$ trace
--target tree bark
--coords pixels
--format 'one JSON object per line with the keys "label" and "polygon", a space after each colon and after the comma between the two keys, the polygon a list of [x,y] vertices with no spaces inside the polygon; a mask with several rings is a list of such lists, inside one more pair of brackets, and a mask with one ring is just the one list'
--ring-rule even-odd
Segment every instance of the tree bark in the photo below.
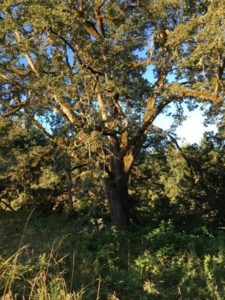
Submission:
{"label": "tree bark", "polygon": [[127,159],[124,158],[126,157],[122,154],[120,142],[117,137],[113,136],[109,136],[109,149],[111,153],[109,164],[107,166],[108,177],[104,181],[104,188],[105,194],[107,199],[110,212],[111,220],[111,224],[116,226],[119,229],[125,229],[129,222],[130,217],[129,204],[129,200],[128,185],[129,175],[133,160],[130,157],[130,152]]}
{"label": "tree bark", "polygon": [[129,222],[129,205],[128,201],[129,197],[128,192],[128,184],[126,176],[126,174],[123,175],[125,176],[123,176],[112,178],[109,177],[105,179],[104,186],[105,193],[108,201],[110,212],[112,226],[113,225],[120,229],[125,229]]}

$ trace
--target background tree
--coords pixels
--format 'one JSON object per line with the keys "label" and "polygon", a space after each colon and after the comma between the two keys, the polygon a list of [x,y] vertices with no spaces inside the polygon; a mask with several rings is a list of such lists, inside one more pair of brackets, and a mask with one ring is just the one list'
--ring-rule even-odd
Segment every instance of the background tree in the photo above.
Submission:
{"label": "background tree", "polygon": [[[187,101],[192,108],[194,99],[207,101],[220,106],[224,98],[224,23],[225,5],[223,0],[203,1],[173,1],[169,0],[147,1],[114,1],[108,0],[82,1],[30,1],[24,0],[19,2],[8,0],[0,4],[1,45],[0,54],[1,112],[3,116],[15,115],[23,115],[54,143],[62,148],[72,157],[75,164],[79,165],[88,164],[91,169],[101,170],[104,183],[104,188],[109,204],[112,223],[123,228],[129,220],[129,203],[128,190],[129,176],[134,162],[137,158],[155,119],[174,100],[180,108],[182,101]],[[149,65],[153,71],[154,79],[151,83],[142,77]]]}
{"label": "background tree", "polygon": [[47,139],[34,127],[29,128],[27,125],[19,120],[9,120],[0,121],[1,144],[0,147],[0,200],[1,208],[9,208],[12,210],[21,208],[25,206],[28,208],[35,207],[39,210],[46,213],[63,205],[68,207],[70,199],[68,174],[70,170],[68,155],[61,150],[51,145]]}

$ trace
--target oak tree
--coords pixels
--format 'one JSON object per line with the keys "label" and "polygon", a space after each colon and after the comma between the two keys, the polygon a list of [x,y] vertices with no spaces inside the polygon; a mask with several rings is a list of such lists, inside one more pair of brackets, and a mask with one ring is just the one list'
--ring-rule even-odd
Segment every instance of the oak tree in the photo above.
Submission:
{"label": "oak tree", "polygon": [[[100,170],[106,196],[109,204],[112,223],[122,228],[129,222],[129,203],[128,186],[131,169],[149,133],[154,127],[153,123],[157,116],[165,110],[171,102],[177,103],[178,108],[184,100],[193,105],[193,100],[209,102],[213,105],[222,106],[224,98],[224,71],[225,59],[224,54],[225,38],[224,27],[225,4],[223,0],[154,0],[84,0],[47,0],[6,0],[0,2],[0,109],[2,117],[20,118],[22,114],[55,144],[66,150],[77,164],[86,164],[92,169]],[[152,80],[146,80],[144,76],[146,70]]]}

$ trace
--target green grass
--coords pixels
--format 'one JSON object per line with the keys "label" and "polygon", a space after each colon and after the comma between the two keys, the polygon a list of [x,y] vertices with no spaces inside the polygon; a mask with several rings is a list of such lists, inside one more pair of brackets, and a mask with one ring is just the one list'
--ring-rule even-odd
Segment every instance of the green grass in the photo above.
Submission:
{"label": "green grass", "polygon": [[21,211],[16,213],[10,212],[0,213],[0,296],[4,299],[50,299],[58,300],[71,299],[115,299],[129,300],[136,299],[172,299],[225,299],[225,239],[223,230],[211,231],[203,227],[187,232],[175,228],[170,222],[163,222],[156,228],[152,228],[150,225],[144,228],[134,226],[125,232],[118,232],[115,228],[104,225],[101,218],[94,220],[88,216],[68,218],[64,215],[54,214],[47,216],[40,216],[35,211],[31,213]]}

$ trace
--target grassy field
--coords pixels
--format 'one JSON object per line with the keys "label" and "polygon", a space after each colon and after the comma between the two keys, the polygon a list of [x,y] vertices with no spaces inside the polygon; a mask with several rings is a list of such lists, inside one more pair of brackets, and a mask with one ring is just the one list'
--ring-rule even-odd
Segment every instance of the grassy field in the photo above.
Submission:
{"label": "grassy field", "polygon": [[118,232],[115,228],[104,225],[102,219],[92,219],[88,214],[78,217],[68,217],[62,214],[54,214],[46,216],[40,215],[34,212],[19,211],[21,212],[1,212],[0,219],[0,292],[1,299],[50,299],[54,300],[75,299],[123,299],[172,299],[225,299],[225,238],[223,229],[213,231],[203,227],[187,232],[176,227],[170,222],[161,222],[158,227],[149,225],[144,228],[132,226],[125,232]]}

